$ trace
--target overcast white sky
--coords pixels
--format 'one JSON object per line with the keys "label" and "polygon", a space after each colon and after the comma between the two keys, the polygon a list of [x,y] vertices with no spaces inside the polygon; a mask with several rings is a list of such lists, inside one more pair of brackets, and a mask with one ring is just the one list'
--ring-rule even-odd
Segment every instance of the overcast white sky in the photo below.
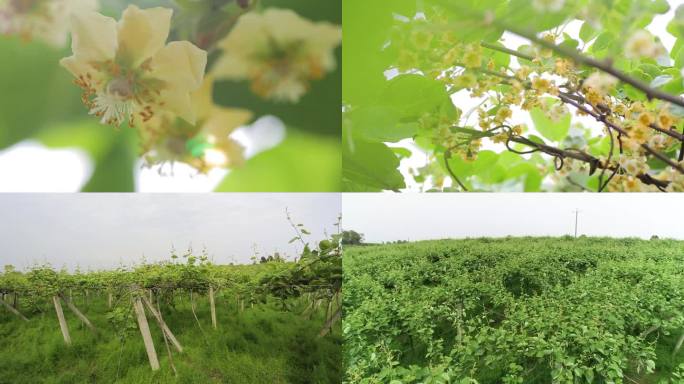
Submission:
{"label": "overcast white sky", "polygon": [[400,240],[415,240],[488,236],[495,237],[508,236],[543,235],[558,236],[574,234],[575,209],[579,209],[578,234],[618,237],[636,236],[646,238],[655,234],[662,238],[666,237],[684,239],[684,194],[580,194],[570,193],[558,194],[516,193],[448,193],[444,194],[418,193],[395,194],[383,193],[379,194],[344,194],[342,200],[344,229],[352,229],[365,234],[366,242],[376,242]]}
{"label": "overcast white sky", "polygon": [[11,264],[23,269],[37,263],[50,262],[54,267],[111,268],[140,261],[143,253],[149,261],[168,260],[172,243],[178,251],[184,251],[191,242],[198,255],[204,244],[216,263],[249,263],[253,246],[256,242],[260,254],[285,253],[292,259],[302,247],[287,242],[295,235],[285,216],[286,206],[297,223],[303,223],[311,233],[310,242],[317,242],[324,237],[324,229],[333,234],[336,229],[334,225],[341,210],[339,194],[307,193],[287,194],[265,193],[222,193],[218,194],[0,194],[0,265]]}

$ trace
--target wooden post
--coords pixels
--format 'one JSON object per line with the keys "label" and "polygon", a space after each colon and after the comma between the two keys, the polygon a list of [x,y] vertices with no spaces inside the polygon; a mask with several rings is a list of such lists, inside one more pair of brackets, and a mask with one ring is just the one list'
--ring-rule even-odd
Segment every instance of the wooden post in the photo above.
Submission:
{"label": "wooden post", "polygon": [[112,304],[113,296],[111,292],[109,292],[108,295],[108,308],[112,309]]}
{"label": "wooden post", "polygon": [[209,287],[209,295],[211,314],[212,324],[214,329],[218,328],[217,327],[216,312],[215,308],[214,293],[213,287]]}
{"label": "wooden post", "polygon": [[28,319],[16,309],[10,305],[6,302],[4,300],[0,301],[3,305],[4,306],[11,312],[25,321],[28,321]]}
{"label": "wooden post", "polygon": [[143,301],[147,308],[152,313],[159,325],[163,332],[171,341],[175,347],[179,352],[183,352],[183,348],[177,340],[171,331],[163,320],[160,313],[155,309],[151,302],[149,302],[147,298],[143,297]]}
{"label": "wooden post", "polygon": [[338,308],[334,315],[329,318],[325,323],[324,326],[319,333],[318,337],[323,337],[329,333],[332,329],[332,327],[341,317],[341,308]]}
{"label": "wooden post", "polygon": [[154,346],[148,323],[145,314],[144,308],[140,298],[136,298],[133,305],[135,310],[140,331],[144,342],[150,365],[153,371],[159,370],[160,366]]}
{"label": "wooden post", "polygon": [[59,297],[55,295],[53,297],[53,301],[59,322],[61,331],[63,335],[64,340],[67,345],[71,345],[71,341],[67,325],[62,309]]}
{"label": "wooden post", "polygon": [[65,302],[70,310],[92,331],[96,333],[96,329],[85,315],[78,310],[78,308],[73,304],[71,300],[68,300],[60,295],[60,296]]}
{"label": "wooden post", "polygon": [[682,333],[678,340],[672,353],[672,358],[674,359],[684,343],[684,333]]}

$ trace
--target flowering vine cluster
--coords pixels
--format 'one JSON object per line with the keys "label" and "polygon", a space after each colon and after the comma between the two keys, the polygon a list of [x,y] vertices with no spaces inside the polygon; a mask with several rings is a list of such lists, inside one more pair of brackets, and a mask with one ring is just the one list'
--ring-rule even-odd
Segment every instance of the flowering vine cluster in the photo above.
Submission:
{"label": "flowering vine cluster", "polygon": [[[480,103],[474,109],[465,111],[455,106],[456,113],[437,113],[428,110],[418,121],[417,137],[430,141],[436,161],[443,161],[446,175],[463,189],[468,189],[452,166],[450,159],[459,158],[466,164],[473,163],[481,150],[500,144],[511,152],[523,155],[561,190],[581,189],[603,191],[684,191],[684,135],[682,131],[684,101],[675,95],[682,92],[682,76],[662,42],[644,27],[630,29],[619,42],[623,57],[596,59],[591,54],[600,51],[601,37],[597,31],[592,35],[583,28],[584,42],[580,42],[565,31],[572,17],[557,27],[539,32],[530,31],[523,26],[507,23],[506,16],[499,17],[493,11],[475,12],[462,5],[426,6],[418,18],[397,18],[387,46],[397,54],[392,67],[400,73],[417,73],[440,82],[451,96],[461,91]],[[577,122],[565,133],[541,132],[550,143],[531,131],[520,117],[522,111],[529,112],[535,122],[542,120],[552,127],[570,125],[570,115],[585,116],[597,122],[601,129],[599,133]],[[560,0],[535,0],[530,6],[550,18],[574,4]],[[527,39],[530,43],[515,50],[505,46],[501,39],[503,31]],[[583,20],[587,31],[600,22],[580,9],[577,17]],[[492,35],[470,39],[463,29],[466,25],[476,31],[490,31]],[[428,167],[413,171],[415,177],[425,177],[422,173],[438,175],[439,169]],[[594,177],[594,185],[587,184],[587,176]],[[440,187],[444,180],[436,176],[436,186]],[[552,158],[552,164],[541,160],[547,156]],[[577,175],[583,177],[582,181],[572,180]],[[454,19],[454,13],[467,20]]]}

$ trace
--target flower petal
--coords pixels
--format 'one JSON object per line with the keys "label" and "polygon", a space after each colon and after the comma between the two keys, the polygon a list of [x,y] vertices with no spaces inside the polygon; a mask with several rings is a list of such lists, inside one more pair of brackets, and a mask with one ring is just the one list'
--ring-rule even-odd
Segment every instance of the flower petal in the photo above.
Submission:
{"label": "flower petal", "polygon": [[189,123],[194,125],[196,121],[196,115],[190,98],[190,94],[174,88],[169,88],[162,91],[160,95],[160,98],[165,104],[164,108],[176,114]]}
{"label": "flower petal", "polygon": [[197,89],[202,82],[207,61],[207,52],[186,41],[176,41],[168,44],[156,53],[152,59],[151,64],[152,71],[151,75],[156,78],[171,84],[176,87],[190,91]]}
{"label": "flower petal", "polygon": [[269,32],[278,45],[286,45],[295,41],[305,41],[312,38],[316,24],[300,16],[295,12],[289,9],[268,8],[263,14],[263,23],[268,26]]}
{"label": "flower petal", "polygon": [[219,138],[224,138],[235,129],[249,122],[254,114],[251,111],[243,109],[229,108],[214,107],[202,127],[202,132],[208,135],[212,135]]}
{"label": "flower petal", "polygon": [[249,73],[250,63],[243,58],[236,55],[232,55],[226,52],[219,58],[213,66],[212,73],[214,75],[218,78],[225,79],[243,79],[247,77]]}
{"label": "flower petal", "polygon": [[257,13],[247,13],[239,18],[235,26],[228,35],[218,43],[223,53],[214,65],[212,72],[221,78],[235,79],[239,79],[247,77],[253,60],[251,58],[261,51],[270,49],[268,47],[270,37],[269,27],[264,21],[263,17]]}
{"label": "flower petal", "polygon": [[86,62],[95,61],[106,61],[114,58],[117,50],[117,38],[116,21],[109,17],[104,16],[96,12],[89,12],[77,12],[73,13],[71,18],[72,38],[72,50],[74,54],[78,59]]}
{"label": "flower petal", "polygon": [[138,65],[162,49],[168,37],[173,10],[160,7],[146,9],[142,10],[135,5],[130,5],[124,11],[118,26],[118,32],[119,54],[122,59],[134,66]]}
{"label": "flower petal", "polygon": [[91,67],[86,63],[77,59],[76,55],[73,55],[68,57],[60,59],[60,65],[67,69],[74,77],[78,77],[88,72]]}
{"label": "flower petal", "polygon": [[201,86],[196,90],[191,93],[192,104],[198,119],[203,119],[208,117],[213,107],[213,89],[214,77],[210,74],[205,76]]}

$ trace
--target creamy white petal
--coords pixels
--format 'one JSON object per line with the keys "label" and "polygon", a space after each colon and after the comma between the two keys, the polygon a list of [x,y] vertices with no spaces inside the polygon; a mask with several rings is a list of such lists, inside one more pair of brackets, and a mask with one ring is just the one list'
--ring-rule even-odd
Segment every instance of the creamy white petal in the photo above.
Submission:
{"label": "creamy white petal", "polygon": [[115,56],[117,48],[117,34],[116,21],[109,17],[104,16],[96,12],[77,12],[73,13],[71,18],[72,38],[72,50],[74,54],[78,59],[86,62],[95,61],[103,61],[112,60]]}
{"label": "creamy white petal", "polygon": [[136,66],[152,56],[163,48],[169,33],[171,19],[173,11],[171,9],[158,7],[143,10],[131,4],[123,13],[118,25],[118,33],[119,53],[121,58],[129,62],[132,66]]}
{"label": "creamy white petal", "polygon": [[196,115],[188,92],[184,92],[171,88],[172,89],[167,89],[161,92],[160,99],[164,104],[165,109],[174,113],[191,124],[195,124],[196,120]]}
{"label": "creamy white petal", "polygon": [[170,43],[157,52],[152,59],[151,64],[152,71],[151,76],[171,84],[175,87],[187,91],[191,91],[199,88],[202,82],[207,61],[207,53],[194,45],[186,41],[179,41]]}

